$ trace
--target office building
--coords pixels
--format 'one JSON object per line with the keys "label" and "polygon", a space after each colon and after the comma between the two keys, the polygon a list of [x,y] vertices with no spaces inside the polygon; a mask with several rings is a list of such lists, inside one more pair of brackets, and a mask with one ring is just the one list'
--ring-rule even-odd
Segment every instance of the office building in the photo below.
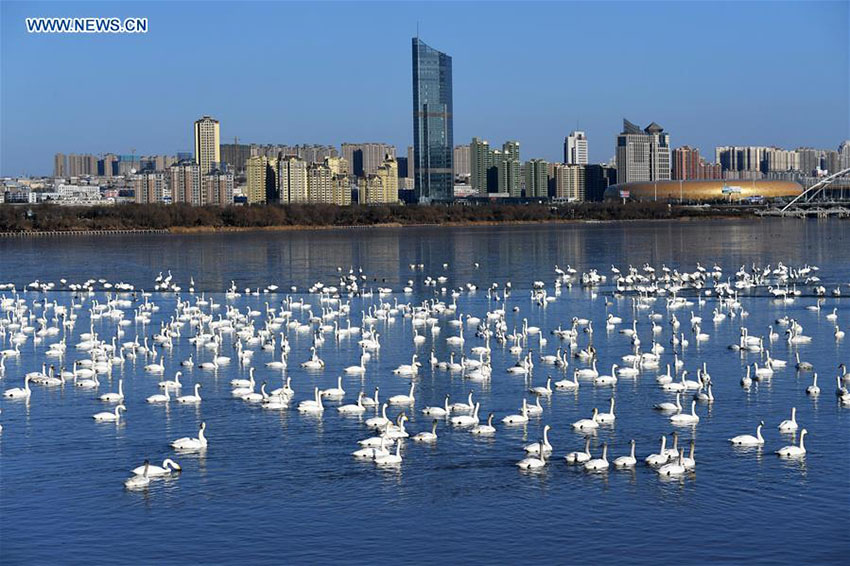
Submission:
{"label": "office building", "polygon": [[171,195],[172,203],[186,203],[197,206],[201,206],[207,203],[201,185],[202,181],[201,178],[200,165],[189,160],[183,160],[171,166],[169,170],[169,184],[171,191]]}
{"label": "office building", "polygon": [[469,178],[471,174],[470,153],[470,144],[454,146],[453,155],[453,162],[454,178],[456,181],[461,180],[465,180]]}
{"label": "office building", "polygon": [[376,174],[379,166],[382,164],[387,154],[395,158],[396,152],[395,147],[388,144],[372,142],[364,143],[343,143],[341,146],[342,157],[347,160],[352,176],[361,177],[368,174]]}
{"label": "office building", "polygon": [[617,136],[616,158],[618,177],[621,183],[643,181],[670,180],[671,172],[670,137],[659,125],[654,122],[642,130],[636,125],[624,119],[623,124],[623,132]]}
{"label": "office building", "polygon": [[67,174],[67,157],[62,153],[56,153],[54,157],[54,164],[53,175],[56,177],[65,177]]}
{"label": "office building", "polygon": [[448,201],[453,198],[453,115],[452,88],[452,57],[431,48],[417,37],[412,39],[413,117],[414,143],[414,156],[413,165],[415,197],[419,202]]}
{"label": "office building", "polygon": [[285,203],[304,203],[308,202],[308,185],[307,162],[299,157],[293,155],[289,155],[280,158],[278,165],[278,186],[280,202]]}
{"label": "office building", "polygon": [[545,160],[539,159],[531,159],[525,163],[525,196],[529,198],[543,198],[548,197],[548,164]]}
{"label": "office building", "polygon": [[135,195],[135,202],[141,204],[162,203],[166,201],[166,196],[168,185],[168,175],[163,171],[146,170],[139,173],[134,176],[132,181]]}
{"label": "office building", "polygon": [[585,132],[581,131],[573,131],[565,138],[564,145],[564,164],[573,164],[586,165],[588,162],[588,147]]}
{"label": "office building", "polygon": [[214,169],[202,177],[204,199],[205,205],[228,206],[233,203],[234,177],[232,172],[218,169]]}
{"label": "office building", "polygon": [[201,173],[205,174],[209,172],[221,162],[220,151],[220,123],[208,116],[205,116],[194,123],[194,147],[195,151],[194,156],[195,161],[200,167]]}
{"label": "office building", "polygon": [[599,164],[591,164],[585,166],[585,200],[592,201],[603,201],[605,190],[611,185],[616,184],[617,181],[615,168]]}
{"label": "office building", "polygon": [[581,201],[585,200],[586,183],[585,170],[585,166],[580,165],[554,164],[554,198],[570,201]]}

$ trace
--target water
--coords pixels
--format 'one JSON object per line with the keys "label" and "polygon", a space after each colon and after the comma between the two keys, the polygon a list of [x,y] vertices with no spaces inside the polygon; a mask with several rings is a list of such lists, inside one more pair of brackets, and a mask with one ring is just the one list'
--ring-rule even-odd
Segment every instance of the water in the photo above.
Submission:
{"label": "water", "polygon": [[[200,381],[203,400],[199,407],[146,405],[160,378],[144,373],[142,357],[115,368],[96,392],[35,386],[30,402],[2,399],[0,445],[0,553],[5,563],[152,562],[350,563],[450,561],[477,563],[536,561],[559,563],[621,558],[640,565],[661,562],[838,563],[847,552],[850,410],[839,406],[833,393],[837,364],[850,361],[848,342],[836,343],[826,316],[837,305],[840,324],[847,331],[847,299],[827,298],[820,313],[805,309],[816,300],[807,295],[786,306],[759,290],[741,300],[750,317],[712,323],[713,300],[676,312],[691,341],[683,356],[691,377],[704,360],[714,382],[714,405],[699,404],[697,428],[679,428],[683,443],[695,438],[697,471],[678,480],[663,481],[641,461],[633,472],[587,473],[564,464],[563,455],[584,445],[569,424],[616,399],[617,422],[594,435],[591,450],[598,457],[602,441],[611,444],[609,459],[627,453],[629,440],[636,439],[638,459],[658,450],[659,437],[675,428],[650,406],[671,398],[654,383],[659,370],[646,370],[636,379],[621,379],[614,389],[595,387],[585,379],[577,394],[557,391],[544,402],[544,414],[523,427],[503,427],[489,440],[440,424],[436,446],[404,445],[401,468],[384,470],[349,456],[370,433],[359,418],[339,415],[330,401],[322,418],[301,416],[293,407],[318,387],[333,387],[343,367],[357,363],[356,338],[327,339],[320,351],[325,371],[309,372],[298,365],[309,357],[310,335],[289,332],[292,348],[289,371],[296,394],[290,410],[271,411],[231,398],[229,380],[248,374],[234,362],[214,373],[178,365],[192,353],[198,363],[211,355],[188,344],[189,327],[166,356],[166,379],[182,368],[185,395]],[[22,286],[34,280],[79,282],[98,277],[151,289],[158,272],[171,270],[186,297],[189,278],[215,302],[264,311],[266,302],[277,308],[291,285],[320,313],[318,296],[302,294],[315,281],[337,284],[337,268],[362,267],[369,287],[390,286],[394,295],[350,298],[352,324],[359,325],[362,310],[383,301],[417,304],[435,297],[451,302],[450,295],[422,284],[426,277],[446,275],[449,289],[474,281],[481,290],[458,297],[458,311],[481,316],[491,307],[484,290],[490,282],[513,284],[506,315],[510,332],[526,318],[548,338],[544,353],[554,353],[559,341],[548,332],[576,316],[592,318],[602,374],[631,349],[627,337],[604,328],[606,285],[596,295],[576,284],[543,309],[530,301],[529,288],[540,279],[553,294],[554,264],[610,274],[610,265],[649,264],[690,270],[719,263],[730,278],[742,264],[816,264],[827,290],[850,280],[850,224],[840,221],[747,220],[686,222],[361,230],[173,236],[130,236],[0,240],[0,281]],[[529,385],[543,385],[548,374],[561,380],[564,371],[537,363],[530,379],[505,373],[515,360],[505,347],[492,342],[493,376],[486,386],[431,368],[427,361],[432,344],[440,361],[450,357],[445,338],[458,332],[441,316],[441,335],[416,349],[423,359],[409,431],[430,429],[431,419],[418,413],[425,405],[440,405],[446,392],[459,402],[471,388],[482,404],[482,415],[515,413]],[[376,324],[383,345],[362,378],[345,376],[346,403],[380,385],[382,398],[408,392],[409,380],[390,373],[414,352],[410,319],[399,317]],[[757,354],[741,354],[725,348],[736,341],[742,323],[756,336],[785,314],[799,319],[813,343],[792,348],[782,339],[772,345],[772,356],[789,361],[789,367],[747,392],[738,385],[746,364],[764,360]],[[121,484],[146,457],[156,464],[172,456],[185,468],[178,478],[154,481],[146,491],[126,491]],[[797,439],[776,431],[778,422],[789,417],[791,405],[798,407],[798,421],[809,430],[805,460],[781,461],[772,451]],[[554,456],[541,473],[520,472],[515,465],[525,444],[539,439],[544,424],[550,424]],[[8,359],[0,388],[20,387],[23,374],[40,369],[46,347],[29,339],[17,360]],[[128,410],[120,424],[95,424],[90,415],[113,407],[94,398],[114,389],[123,377]],[[119,342],[155,334],[174,312],[175,294],[153,295],[160,308],[147,328],[133,322]],[[175,454],[167,444],[179,436],[195,436],[203,419],[211,443],[204,454]],[[66,366],[85,355],[72,347],[89,328],[89,306],[106,298],[101,290],[85,302],[68,343]],[[645,311],[635,311],[629,296],[608,309],[629,323],[637,312],[644,351],[652,342]],[[761,450],[734,450],[725,439],[751,433],[762,418],[767,445]],[[804,394],[812,376],[794,372],[793,351],[819,371],[822,394],[815,400]],[[239,288],[279,284],[280,292],[227,300],[222,292],[233,280]],[[264,367],[272,355],[254,346],[257,379],[279,388],[282,374]],[[703,316],[710,341],[697,345],[688,329],[689,310]],[[662,321],[663,366],[672,359],[669,325]],[[93,324],[100,336],[111,340],[116,322],[102,318]],[[71,292],[50,292],[45,297],[69,305]],[[466,350],[484,343],[466,326]],[[651,309],[669,318],[661,298]],[[46,295],[23,294],[34,313],[33,301]],[[231,337],[225,337],[224,355],[231,355]],[[0,338],[0,349],[9,348],[9,334]],[[413,279],[413,294],[399,293]]]}

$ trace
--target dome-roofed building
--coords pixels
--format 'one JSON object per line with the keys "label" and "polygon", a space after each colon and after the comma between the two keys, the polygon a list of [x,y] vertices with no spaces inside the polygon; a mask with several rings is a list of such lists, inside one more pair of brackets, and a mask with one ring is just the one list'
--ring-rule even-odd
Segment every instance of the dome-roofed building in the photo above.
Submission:
{"label": "dome-roofed building", "polygon": [[793,198],[802,193],[803,189],[801,185],[795,182],[774,180],[747,180],[718,179],[714,180],[686,180],[622,183],[609,186],[604,193],[605,200],[626,198],[643,201],[698,201],[737,200],[761,197],[766,199],[785,198]]}

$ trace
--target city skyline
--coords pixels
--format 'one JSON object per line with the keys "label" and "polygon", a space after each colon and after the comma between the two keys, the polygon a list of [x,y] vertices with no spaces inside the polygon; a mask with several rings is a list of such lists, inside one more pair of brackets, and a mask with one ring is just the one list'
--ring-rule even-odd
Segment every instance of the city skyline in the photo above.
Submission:
{"label": "city skyline", "polygon": [[[454,144],[467,143],[473,137],[520,140],[524,155],[559,162],[564,137],[577,128],[587,133],[591,164],[610,160],[623,117],[650,117],[675,134],[673,146],[688,145],[711,157],[715,147],[730,145],[833,148],[848,136],[847,3],[826,2],[801,4],[735,4],[737,20],[715,13],[716,3],[618,5],[618,10],[586,4],[498,4],[462,33],[457,30],[474,5],[441,4],[452,16],[447,23],[418,4],[395,4],[391,12],[374,5],[335,5],[332,12],[304,4],[249,4],[242,15],[225,5],[212,5],[202,13],[193,13],[186,5],[128,4],[121,8],[148,16],[152,30],[141,37],[92,37],[28,36],[23,30],[23,18],[30,15],[80,15],[87,5],[4,3],[2,23],[3,111],[0,168],[1,175],[49,174],[54,153],[130,153],[154,155],[191,151],[193,142],[184,125],[206,114],[222,121],[221,143],[231,143],[235,137],[247,143],[318,143],[338,145],[346,141],[375,140],[394,145],[400,153],[414,141],[409,111],[411,77],[409,43],[419,19],[422,39],[454,58]],[[281,90],[265,104],[257,104],[258,89],[245,79],[261,61],[229,52],[201,65],[201,72],[231,73],[238,80],[192,83],[164,66],[155,71],[175,80],[173,95],[161,96],[130,81],[99,81],[93,77],[90,89],[79,78],[87,60],[118,69],[117,62],[176,53],[201,32],[178,38],[179,23],[189,18],[221,34],[263,8],[262,14],[324,15],[327,24],[342,33],[312,37],[313,21],[273,45],[242,33],[238,47],[286,53],[306,44],[311,56],[294,63],[294,69],[314,79],[332,66],[327,82],[356,81],[343,97],[329,93],[324,82],[306,81],[312,88]],[[566,32],[547,22],[534,37],[523,35],[523,49],[505,59],[506,69],[492,67],[507,47],[474,40],[527,20],[534,7],[575,19],[594,18],[600,27],[592,31],[567,26],[578,39],[584,39],[583,74],[550,87],[503,79],[567,61],[556,37]],[[673,62],[686,56],[672,49],[663,53],[670,63],[657,74],[657,62],[639,61],[623,71],[615,59],[625,43],[645,33],[640,27],[662,14],[666,45],[691,45],[686,54],[691,65],[684,74]],[[759,66],[721,64],[755,43],[772,57],[759,59]],[[357,64],[339,65],[339,48],[349,36],[356,39]],[[32,66],[51,60],[50,73],[43,81],[31,80]],[[812,61],[832,61],[839,72],[817,73]],[[817,42],[785,41],[817,28]],[[355,33],[340,22],[354,22],[373,21]],[[642,56],[656,52],[647,45],[629,46]],[[197,49],[216,45],[216,37],[203,37]],[[818,73],[818,88],[812,88],[803,77]],[[746,30],[749,35],[745,43],[727,41]],[[683,25],[699,18],[705,30]],[[757,28],[767,25],[775,27],[767,36]],[[592,81],[594,74],[607,75],[608,81]],[[379,38],[362,30],[382,30]],[[150,73],[139,69],[138,79]]]}

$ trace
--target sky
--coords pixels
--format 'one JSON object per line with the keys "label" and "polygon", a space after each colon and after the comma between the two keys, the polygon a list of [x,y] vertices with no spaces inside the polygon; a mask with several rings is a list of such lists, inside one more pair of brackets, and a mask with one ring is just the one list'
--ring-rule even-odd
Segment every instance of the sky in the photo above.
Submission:
{"label": "sky", "polygon": [[[670,133],[673,146],[695,145],[712,161],[716,145],[810,146],[835,149],[850,133],[850,1],[814,2],[359,2],[16,2],[0,1],[0,176],[52,174],[53,153],[106,153],[169,154],[192,150],[192,121],[206,114],[221,120],[222,142],[294,144],[384,141],[403,148],[412,143],[411,37],[416,35],[453,58],[454,142],[461,145],[477,135],[498,146],[509,139],[521,142],[521,158],[562,159],[563,137],[577,127],[587,132],[591,162],[608,161],[624,118],[644,126],[655,120]],[[148,34],[27,34],[24,18],[31,17],[148,17]]]}

